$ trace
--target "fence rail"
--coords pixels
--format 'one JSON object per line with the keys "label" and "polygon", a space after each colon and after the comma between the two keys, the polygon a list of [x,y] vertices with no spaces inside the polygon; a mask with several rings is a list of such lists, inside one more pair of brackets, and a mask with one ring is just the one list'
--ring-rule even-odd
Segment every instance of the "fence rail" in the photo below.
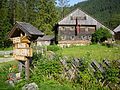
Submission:
{"label": "fence rail", "polygon": [[9,50],[11,51],[0,51],[0,55],[11,55],[13,52],[13,50]]}

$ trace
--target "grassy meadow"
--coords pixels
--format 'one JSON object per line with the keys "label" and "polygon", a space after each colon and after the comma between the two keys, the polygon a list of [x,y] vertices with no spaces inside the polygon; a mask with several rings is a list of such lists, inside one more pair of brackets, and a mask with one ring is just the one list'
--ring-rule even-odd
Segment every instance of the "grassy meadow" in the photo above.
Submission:
{"label": "grassy meadow", "polygon": [[90,45],[88,46],[78,46],[66,48],[64,48],[58,51],[57,53],[59,53],[66,56],[73,57],[81,58],[85,57],[91,60],[98,60],[99,61],[105,59],[112,60],[116,60],[120,59],[120,47],[110,47],[99,45]]}

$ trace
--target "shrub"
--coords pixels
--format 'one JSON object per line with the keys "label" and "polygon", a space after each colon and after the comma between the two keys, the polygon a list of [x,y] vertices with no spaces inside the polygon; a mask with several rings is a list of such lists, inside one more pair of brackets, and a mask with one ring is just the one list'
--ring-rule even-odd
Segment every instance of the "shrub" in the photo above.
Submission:
{"label": "shrub", "polygon": [[62,48],[56,45],[49,45],[48,47],[47,45],[47,50],[50,51],[55,51],[53,52],[60,50]]}
{"label": "shrub", "polygon": [[103,28],[100,28],[97,30],[96,31],[93,35],[92,33],[92,41],[91,39],[92,43],[99,43],[103,42],[109,38],[113,37],[112,36],[112,35],[107,29]]}
{"label": "shrub", "polygon": [[[1,63],[0,70],[0,90],[15,90],[15,88],[11,86],[6,82],[8,79],[8,74],[11,72],[16,72],[16,66],[15,68],[16,63],[11,64],[9,63],[3,63],[2,65]],[[11,69],[10,70],[10,68],[11,68]]]}
{"label": "shrub", "polygon": [[102,43],[103,46],[107,46],[108,48],[112,48],[114,44],[112,43]]}

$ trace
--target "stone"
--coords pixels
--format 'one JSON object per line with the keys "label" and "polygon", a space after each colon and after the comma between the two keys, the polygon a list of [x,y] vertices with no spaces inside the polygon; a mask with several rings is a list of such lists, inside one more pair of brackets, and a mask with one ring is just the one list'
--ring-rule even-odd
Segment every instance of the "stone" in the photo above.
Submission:
{"label": "stone", "polygon": [[32,82],[34,83],[27,84],[22,87],[22,90],[39,90],[39,89],[36,83]]}
{"label": "stone", "polygon": [[14,81],[10,80],[5,81],[6,84],[8,84],[13,87],[15,86],[14,83]]}

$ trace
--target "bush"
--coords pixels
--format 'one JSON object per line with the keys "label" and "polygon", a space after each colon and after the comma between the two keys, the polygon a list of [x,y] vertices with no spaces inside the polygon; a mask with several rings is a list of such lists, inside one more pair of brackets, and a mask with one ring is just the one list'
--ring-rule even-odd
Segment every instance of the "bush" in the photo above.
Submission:
{"label": "bush", "polygon": [[92,43],[99,43],[103,42],[109,38],[113,37],[112,36],[112,35],[107,29],[103,28],[100,28],[97,30],[96,31],[93,35],[92,33],[92,40],[91,38]]}
{"label": "bush", "polygon": [[102,43],[103,46],[108,46],[106,47],[111,48],[115,45],[114,44],[110,43]]}
{"label": "bush", "polygon": [[53,52],[60,50],[62,48],[56,45],[49,45],[48,47],[47,45],[47,50],[50,51],[55,51]]}
{"label": "bush", "polygon": [[0,66],[0,90],[15,90],[15,88],[11,86],[6,82],[8,79],[8,74],[12,72],[16,72],[17,70],[16,71],[17,67],[16,69],[16,63],[11,64],[9,63],[2,63]]}

